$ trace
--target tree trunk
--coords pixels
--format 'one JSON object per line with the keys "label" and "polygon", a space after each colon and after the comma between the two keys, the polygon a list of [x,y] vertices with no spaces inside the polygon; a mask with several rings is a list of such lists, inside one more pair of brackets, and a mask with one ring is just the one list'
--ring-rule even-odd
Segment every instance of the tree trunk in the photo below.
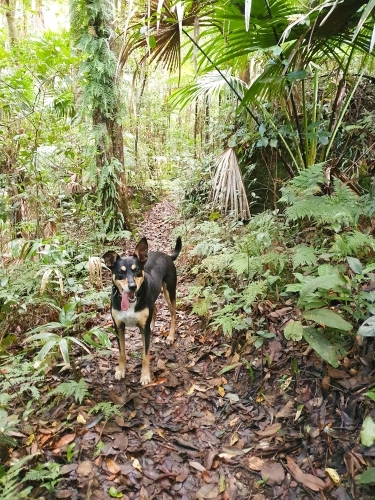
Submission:
{"label": "tree trunk", "polygon": [[8,31],[10,46],[14,46],[18,39],[18,33],[15,18],[15,10],[16,4],[15,0],[0,0],[5,9],[5,14],[7,23]]}

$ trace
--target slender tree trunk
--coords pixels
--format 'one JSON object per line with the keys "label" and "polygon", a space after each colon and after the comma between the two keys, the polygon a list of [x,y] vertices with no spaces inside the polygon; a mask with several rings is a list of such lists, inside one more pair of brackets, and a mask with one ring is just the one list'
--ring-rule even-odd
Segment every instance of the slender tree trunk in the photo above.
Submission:
{"label": "slender tree trunk", "polygon": [[15,16],[16,2],[15,0],[1,0],[2,5],[5,9],[5,13],[8,31],[10,46],[14,46],[18,39],[18,32],[16,24]]}

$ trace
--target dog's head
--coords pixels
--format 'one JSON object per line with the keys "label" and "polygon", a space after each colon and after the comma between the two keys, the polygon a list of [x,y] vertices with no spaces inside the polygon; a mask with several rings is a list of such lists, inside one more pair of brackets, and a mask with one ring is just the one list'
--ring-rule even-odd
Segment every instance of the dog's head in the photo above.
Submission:
{"label": "dog's head", "polygon": [[136,302],[136,293],[140,288],[144,280],[144,267],[147,261],[148,255],[148,244],[146,238],[142,238],[135,248],[133,256],[129,257],[122,257],[113,251],[108,251],[102,256],[102,260],[107,267],[111,270],[113,283],[116,287],[121,297],[121,309],[125,311],[129,308],[130,304]]}

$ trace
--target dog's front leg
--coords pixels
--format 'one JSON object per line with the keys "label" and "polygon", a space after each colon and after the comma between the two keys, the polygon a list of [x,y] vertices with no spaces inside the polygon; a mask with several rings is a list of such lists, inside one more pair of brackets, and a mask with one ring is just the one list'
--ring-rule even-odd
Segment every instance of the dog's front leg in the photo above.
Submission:
{"label": "dog's front leg", "polygon": [[125,340],[125,325],[116,325],[115,328],[117,335],[118,339],[119,351],[119,364],[116,370],[115,375],[115,379],[119,380],[125,378],[126,366]]}
{"label": "dog's front leg", "polygon": [[148,323],[145,328],[141,328],[141,332],[143,341],[143,349],[142,368],[140,381],[141,385],[145,385],[151,382],[150,367],[150,343],[151,333],[150,326]]}

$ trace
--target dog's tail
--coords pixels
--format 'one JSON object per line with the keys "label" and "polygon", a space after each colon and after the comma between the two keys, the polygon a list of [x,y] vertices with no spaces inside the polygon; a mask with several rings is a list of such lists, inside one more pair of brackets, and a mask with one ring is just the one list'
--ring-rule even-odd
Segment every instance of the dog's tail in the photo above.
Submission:
{"label": "dog's tail", "polygon": [[176,244],[174,249],[171,255],[171,257],[173,261],[176,260],[181,251],[182,245],[182,241],[180,235],[178,238],[177,236]]}

